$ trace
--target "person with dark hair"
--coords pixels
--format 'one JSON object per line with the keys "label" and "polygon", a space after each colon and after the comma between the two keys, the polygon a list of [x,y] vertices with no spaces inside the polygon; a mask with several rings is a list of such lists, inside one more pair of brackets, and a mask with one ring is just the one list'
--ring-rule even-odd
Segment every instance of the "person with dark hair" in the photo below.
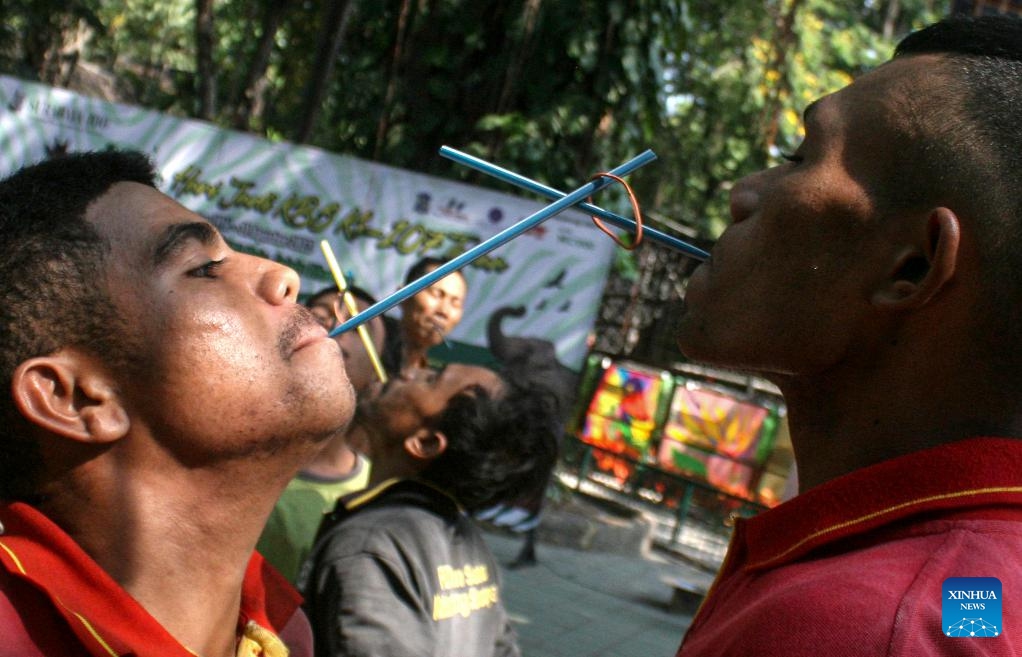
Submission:
{"label": "person with dark hair", "polygon": [[677,337],[682,351],[693,360],[759,373],[774,382],[785,395],[801,493],[779,506],[736,524],[725,563],[680,646],[679,657],[739,655],[834,656],[1022,655],[1022,377],[1022,200],[1022,19],[954,16],[905,37],[892,60],[805,109],[806,138],[786,163],[737,181],[731,191],[732,223],[690,279]]}
{"label": "person with dark hair", "polygon": [[211,223],[156,190],[153,165],[141,153],[114,151],[70,155],[24,168],[0,183],[0,375],[6,394],[0,397],[0,654],[4,657],[136,654],[227,656],[236,654],[310,655],[312,637],[296,591],[252,550],[275,500],[300,466],[349,422],[355,405],[337,345],[297,301],[299,281],[293,269],[231,249]]}
{"label": "person with dark hair", "polygon": [[[461,321],[467,292],[467,283],[463,274],[459,271],[450,274],[402,302],[400,319],[387,318],[387,342],[382,360],[388,373],[399,376],[404,372],[428,367],[430,363],[428,356],[430,350],[445,341],[445,335],[451,332]],[[427,255],[414,263],[405,274],[404,286],[444,265],[447,261]]]}
{"label": "person with dark hair", "polygon": [[512,498],[545,477],[557,456],[557,421],[547,394],[535,388],[525,388],[502,380],[495,372],[478,366],[448,365],[443,371],[419,370],[406,379],[392,379],[378,398],[359,405],[350,432],[364,432],[370,439],[373,468],[369,490],[343,499],[325,521],[310,558],[304,563],[299,579],[316,640],[318,657],[385,655],[392,657],[518,656],[515,636],[500,600],[497,564],[470,514]]}
{"label": "person with dark hair", "polygon": [[[256,549],[292,583],[296,581],[298,570],[311,548],[324,515],[331,510],[341,496],[365,488],[369,480],[370,462],[366,455],[368,446],[363,443],[353,443],[345,433],[339,433],[325,443],[323,447],[289,484],[278,500],[257,543]],[[378,378],[366,349],[356,331],[347,331],[334,337],[340,347],[347,374],[358,400],[379,390],[372,385]],[[328,331],[349,318],[349,313],[339,294],[337,286],[333,286],[319,291],[306,301],[306,305],[324,328]],[[375,317],[366,324],[374,349],[379,353],[383,346],[385,329],[381,317]],[[349,289],[360,312],[375,303],[375,298],[361,288],[352,285]]]}
{"label": "person with dark hair", "polygon": [[[333,337],[340,345],[348,376],[358,398],[365,395],[379,378],[374,368],[370,357],[356,330],[350,330]],[[307,306],[320,324],[329,331],[350,318],[350,314],[335,285],[321,290],[305,301]],[[387,330],[380,315],[368,321],[365,325],[377,354],[381,353],[387,341]],[[359,312],[376,303],[376,299],[365,289],[352,285],[348,289]]]}

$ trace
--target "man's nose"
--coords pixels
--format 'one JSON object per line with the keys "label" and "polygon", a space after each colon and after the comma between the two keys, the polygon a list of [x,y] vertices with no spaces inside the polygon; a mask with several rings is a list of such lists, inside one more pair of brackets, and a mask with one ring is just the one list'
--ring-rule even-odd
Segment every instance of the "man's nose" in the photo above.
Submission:
{"label": "man's nose", "polygon": [[268,302],[275,305],[281,305],[289,303],[296,303],[300,287],[300,278],[296,271],[286,266],[268,259],[242,254],[242,257],[250,258],[254,269],[256,293]]}
{"label": "man's nose", "polygon": [[734,184],[731,191],[729,201],[729,209],[733,223],[739,223],[752,215],[759,203],[760,195],[755,184],[755,175],[743,178]]}

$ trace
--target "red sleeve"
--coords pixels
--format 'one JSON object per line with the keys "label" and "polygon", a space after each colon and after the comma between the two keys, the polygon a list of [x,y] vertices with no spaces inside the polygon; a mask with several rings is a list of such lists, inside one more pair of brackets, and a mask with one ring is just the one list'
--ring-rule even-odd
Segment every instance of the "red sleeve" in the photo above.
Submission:
{"label": "red sleeve", "polygon": [[70,657],[85,657],[90,654],[81,645],[62,617],[56,613],[50,601],[46,596],[18,578],[11,576],[4,568],[0,568],[0,657],[44,657],[48,655],[58,655]]}
{"label": "red sleeve", "polygon": [[293,619],[302,602],[302,598],[296,589],[257,552],[253,552],[248,565],[243,586],[241,606],[241,623],[251,620],[279,634]]}

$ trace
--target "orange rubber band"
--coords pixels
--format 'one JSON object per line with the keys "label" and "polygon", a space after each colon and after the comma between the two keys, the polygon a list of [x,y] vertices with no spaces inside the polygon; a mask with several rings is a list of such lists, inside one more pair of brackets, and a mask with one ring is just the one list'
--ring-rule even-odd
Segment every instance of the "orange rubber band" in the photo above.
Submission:
{"label": "orange rubber band", "polygon": [[[600,219],[595,216],[590,216],[596,226],[613,240],[617,245],[626,250],[633,250],[638,247],[641,243],[643,235],[643,226],[641,213],[639,204],[629,184],[622,178],[614,174],[605,172],[601,172],[592,176],[589,180],[595,180],[602,177],[609,178],[622,185],[625,189],[632,207],[636,228],[634,233],[635,237],[634,241],[632,245],[627,245],[603,223]],[[592,201],[591,196],[588,201]]]}

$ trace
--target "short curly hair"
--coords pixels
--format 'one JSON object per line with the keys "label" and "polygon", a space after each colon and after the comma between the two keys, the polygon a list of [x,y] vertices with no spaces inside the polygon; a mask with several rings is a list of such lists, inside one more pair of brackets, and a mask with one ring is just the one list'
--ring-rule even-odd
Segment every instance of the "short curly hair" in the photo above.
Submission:
{"label": "short curly hair", "polygon": [[929,54],[940,57],[933,70],[942,77],[944,86],[938,96],[920,98],[918,138],[910,151],[902,153],[895,175],[886,177],[882,195],[894,207],[951,200],[975,218],[976,234],[986,266],[984,306],[976,313],[987,321],[974,338],[998,355],[992,362],[1015,379],[1022,357],[1016,345],[1022,337],[1022,254],[1017,245],[1022,232],[1022,200],[1017,181],[1022,169],[1022,17],[1002,15],[978,16],[954,15],[906,36],[896,47],[895,59]]}
{"label": "short curly hair", "polygon": [[110,246],[84,218],[86,208],[116,183],[130,181],[156,187],[157,174],[151,161],[142,152],[113,150],[71,154],[25,167],[0,182],[0,318],[0,382],[8,393],[0,397],[0,500],[30,499],[33,494],[40,460],[27,423],[15,407],[11,392],[13,372],[23,361],[71,346],[79,347],[106,359],[116,358],[122,347],[118,337],[125,335],[123,325],[102,283],[105,259]]}
{"label": "short curly hair", "polygon": [[493,398],[480,388],[472,388],[452,398],[443,412],[429,423],[432,428],[443,433],[447,439],[447,448],[418,476],[450,493],[470,512],[517,499],[546,485],[557,458],[561,429],[552,394],[540,388],[506,381],[504,393]]}

